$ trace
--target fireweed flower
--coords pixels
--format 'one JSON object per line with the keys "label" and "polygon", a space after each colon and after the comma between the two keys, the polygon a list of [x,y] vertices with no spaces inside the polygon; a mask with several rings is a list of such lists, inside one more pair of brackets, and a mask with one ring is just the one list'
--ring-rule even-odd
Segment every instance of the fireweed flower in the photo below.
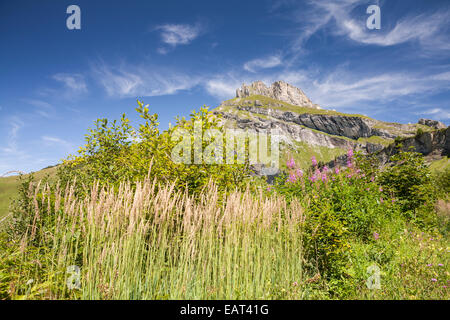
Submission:
{"label": "fireweed flower", "polygon": [[297,177],[302,177],[303,175],[303,171],[301,169],[297,169],[296,172]]}
{"label": "fireweed flower", "polygon": [[327,180],[327,176],[325,173],[321,175],[323,176],[321,177],[322,181],[322,182],[326,182],[328,179]]}
{"label": "fireweed flower", "polygon": [[349,149],[347,153],[347,157],[350,159],[354,158],[353,157],[353,150],[351,149]]}
{"label": "fireweed flower", "polygon": [[370,181],[373,182],[374,181],[374,177],[371,177]]}
{"label": "fireweed flower", "polygon": [[329,168],[326,166],[324,166],[322,170],[322,172],[326,172],[325,173],[329,171]]}
{"label": "fireweed flower", "polygon": [[373,235],[375,240],[378,240],[379,238],[379,234],[376,232],[374,232]]}
{"label": "fireweed flower", "polygon": [[318,178],[314,175],[312,175],[309,179],[311,180],[309,181],[315,182],[317,179]]}
{"label": "fireweed flower", "polygon": [[427,267],[431,267],[433,265],[431,264],[427,264]]}
{"label": "fireweed flower", "polygon": [[338,175],[340,171],[338,167],[336,167],[335,170],[335,174],[337,174]]}
{"label": "fireweed flower", "polygon": [[437,282],[437,279],[436,278],[432,278],[431,281],[433,282]]}
{"label": "fireweed flower", "polygon": [[351,168],[353,165],[351,161],[352,160],[347,160],[347,167]]}
{"label": "fireweed flower", "polygon": [[289,177],[287,181],[293,183],[294,183],[298,180],[297,179],[295,175],[291,173],[289,176]]}
{"label": "fireweed flower", "polygon": [[318,169],[315,170],[315,175],[318,176],[322,175],[321,174],[321,171]]}
{"label": "fireweed flower", "polygon": [[315,168],[317,165],[317,161],[315,157],[316,156],[312,156],[311,160],[312,162],[312,164]]}
{"label": "fireweed flower", "polygon": [[439,265],[438,263],[438,266],[442,266],[444,265],[440,263]]}
{"label": "fireweed flower", "polygon": [[383,198],[380,198],[380,202],[383,203],[384,203],[384,202]]}
{"label": "fireweed flower", "polygon": [[287,167],[291,169],[293,169],[295,166],[295,162],[293,158],[291,158],[291,159],[287,161]]}

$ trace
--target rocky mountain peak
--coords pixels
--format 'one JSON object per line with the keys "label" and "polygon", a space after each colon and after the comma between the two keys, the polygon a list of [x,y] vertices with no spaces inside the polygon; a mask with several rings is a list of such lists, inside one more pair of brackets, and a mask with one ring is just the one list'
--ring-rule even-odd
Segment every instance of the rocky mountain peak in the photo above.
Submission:
{"label": "rocky mountain peak", "polygon": [[447,128],[447,126],[443,123],[439,121],[435,120],[427,119],[421,118],[423,119],[419,119],[418,123],[424,125],[435,128],[436,129],[440,129]]}
{"label": "rocky mountain peak", "polygon": [[298,88],[283,81],[279,81],[275,82],[268,88],[262,81],[256,81],[249,85],[243,84],[242,87],[236,90],[236,97],[239,98],[247,97],[253,95],[260,95],[265,96],[288,103],[294,105],[305,107],[309,107],[317,109],[321,108],[317,105],[312,103],[312,102],[301,89]]}

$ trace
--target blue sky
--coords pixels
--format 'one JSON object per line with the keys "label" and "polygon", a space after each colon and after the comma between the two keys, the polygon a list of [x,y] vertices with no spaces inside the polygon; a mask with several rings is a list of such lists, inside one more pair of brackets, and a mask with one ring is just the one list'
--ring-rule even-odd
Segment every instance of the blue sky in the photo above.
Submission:
{"label": "blue sky", "polygon": [[[236,87],[260,79],[268,85],[277,80],[284,80],[303,89],[313,102],[327,108],[345,112],[362,113],[381,120],[415,124],[421,117],[437,119],[450,124],[450,2],[446,0],[397,0],[251,1],[171,1],[126,1],[74,0],[2,1],[0,7],[0,173],[11,170],[31,171],[55,164],[82,145],[85,134],[96,118],[118,119],[123,112],[133,120],[138,120],[134,110],[137,98],[149,103],[153,111],[159,113],[163,130],[178,115],[185,115],[205,104],[215,108],[222,100],[234,98]],[[68,30],[66,26],[66,8],[74,3],[81,8],[81,30]],[[366,27],[367,7],[375,3],[381,7],[381,30],[370,30]]]}

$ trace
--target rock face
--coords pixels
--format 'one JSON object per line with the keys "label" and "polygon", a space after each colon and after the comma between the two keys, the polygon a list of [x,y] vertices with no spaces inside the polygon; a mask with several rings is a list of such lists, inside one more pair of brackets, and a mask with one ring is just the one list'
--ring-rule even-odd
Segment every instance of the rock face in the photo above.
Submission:
{"label": "rock face", "polygon": [[[450,156],[450,126],[445,129],[443,127],[442,129],[428,132],[425,132],[412,137],[405,138],[399,141],[401,145],[400,150],[405,151],[409,151],[412,146],[414,151],[423,154],[428,161],[438,160],[444,157]],[[381,165],[388,163],[391,157],[399,152],[399,148],[397,143],[393,143],[388,146],[380,150],[376,150],[376,155],[379,160]],[[346,155],[342,155],[335,160],[328,164],[330,168],[338,165],[345,166],[347,159]]]}
{"label": "rock face", "polygon": [[432,127],[436,129],[441,129],[446,128],[446,125],[443,123],[439,121],[435,120],[427,119],[423,119],[423,118],[418,121],[419,124],[428,126]]}
{"label": "rock face", "polygon": [[341,154],[345,166],[347,149],[351,149],[365,153],[377,153],[383,163],[396,150],[393,146],[394,139],[401,138],[404,147],[414,146],[417,152],[427,155],[434,155],[433,160],[448,154],[450,149],[450,131],[442,122],[426,119],[420,119],[418,124],[404,124],[383,122],[361,115],[350,115],[320,108],[312,103],[303,91],[283,81],[278,81],[267,87],[262,81],[257,81],[248,86],[244,85],[236,91],[236,98],[224,102],[212,112],[222,115],[224,125],[236,128],[253,130],[257,132],[270,129],[277,129],[281,133],[285,156],[297,155],[304,163],[306,158],[309,163],[302,165],[310,165],[309,159],[314,154],[318,160],[326,163],[334,159],[339,163]]}
{"label": "rock face", "polygon": [[291,85],[283,81],[279,81],[275,82],[268,88],[262,81],[257,81],[248,86],[243,83],[242,87],[236,90],[236,98],[243,98],[254,95],[260,95],[265,96],[297,106],[302,106],[320,109],[318,105],[313,104],[312,102],[305,94],[302,90]]}

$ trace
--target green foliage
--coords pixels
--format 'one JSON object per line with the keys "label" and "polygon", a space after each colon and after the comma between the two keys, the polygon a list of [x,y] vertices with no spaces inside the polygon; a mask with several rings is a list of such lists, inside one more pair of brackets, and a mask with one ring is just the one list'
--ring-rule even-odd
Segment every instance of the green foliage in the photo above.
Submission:
{"label": "green foliage", "polygon": [[447,167],[442,171],[435,173],[434,178],[434,180],[436,184],[437,189],[442,197],[448,196],[450,192],[450,167]]}
{"label": "green foliage", "polygon": [[383,170],[379,176],[378,181],[384,189],[385,193],[396,198],[401,206],[404,215],[418,224],[434,226],[435,222],[435,215],[433,211],[433,207],[436,200],[436,190],[431,173],[422,155],[413,151],[405,152],[402,151],[391,157],[392,163]]}
{"label": "green foliage", "polygon": [[[308,258],[316,260],[319,271],[335,278],[339,278],[345,271],[347,260],[347,255],[350,251],[350,240],[357,239],[368,242],[385,222],[398,217],[398,208],[394,199],[386,198],[380,187],[374,182],[372,177],[367,175],[361,169],[354,167],[352,156],[350,156],[350,166],[333,172],[324,166],[321,170],[316,167],[303,174],[299,174],[297,169],[291,169],[288,180],[285,176],[277,180],[276,190],[289,199],[300,199],[306,211],[305,246]],[[364,166],[368,172],[373,173],[370,160]]]}
{"label": "green foliage", "polygon": [[181,141],[173,134],[178,130],[182,130],[188,135],[194,136],[194,123],[201,121],[202,151],[210,142],[205,134],[208,129],[223,130],[218,124],[219,118],[208,111],[206,107],[201,108],[199,112],[190,113],[191,119],[177,118],[176,125],[160,133],[157,114],[150,114],[148,105],[144,105],[139,100],[137,110],[144,122],[136,128],[131,127],[129,119],[124,114],[119,122],[113,121],[110,126],[107,119],[100,119],[96,121],[96,127],[90,130],[86,137],[86,144],[80,148],[77,156],[71,156],[60,168],[58,175],[64,185],[76,178],[80,185],[84,186],[83,192],[87,194],[94,181],[99,181],[103,185],[112,184],[117,186],[124,181],[131,181],[142,180],[149,174],[151,178],[158,177],[158,181],[175,183],[177,189],[186,189],[190,192],[198,192],[211,180],[216,181],[222,190],[242,186],[245,178],[249,176],[248,164],[208,164],[205,158],[198,163],[194,163],[194,155],[198,150],[191,150],[191,163],[175,163],[172,158],[172,150]]}

